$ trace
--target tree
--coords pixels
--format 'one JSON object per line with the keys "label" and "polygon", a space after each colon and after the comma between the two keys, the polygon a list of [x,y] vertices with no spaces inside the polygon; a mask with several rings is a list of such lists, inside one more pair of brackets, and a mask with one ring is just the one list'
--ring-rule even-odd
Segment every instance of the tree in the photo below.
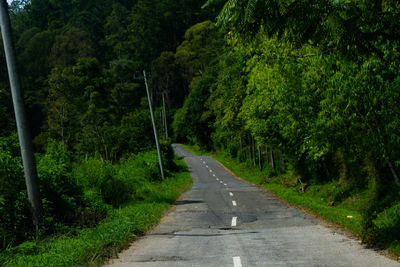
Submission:
{"label": "tree", "polygon": [[218,54],[219,50],[223,45],[223,41],[222,36],[218,29],[211,21],[204,21],[193,26],[188,29],[185,34],[185,40],[178,47],[175,56],[177,65],[178,64],[181,75],[186,81],[189,84],[194,77],[203,75],[206,71],[207,67],[218,61]]}
{"label": "tree", "polygon": [[70,25],[67,25],[63,30],[62,34],[57,36],[55,40],[54,44],[51,50],[50,59],[50,63],[52,67],[59,66],[63,67],[70,66],[75,64],[78,58],[90,57],[95,55],[94,45],[87,32],[83,30]]}
{"label": "tree", "polygon": [[[398,1],[390,0],[385,0],[369,2],[361,1],[332,1],[328,0],[318,1],[307,0],[297,1],[257,0],[250,1],[238,0],[228,0],[218,17],[218,23],[224,27],[230,29],[244,37],[254,37],[261,29],[270,37],[277,35],[299,45],[310,42],[325,48],[321,50],[339,50],[342,54],[354,57],[358,53],[366,54],[378,51],[373,43],[383,39],[394,41],[399,39],[398,19],[400,15]],[[205,6],[211,5],[219,0],[209,0]]]}
{"label": "tree", "polygon": [[164,94],[167,103],[170,108],[174,103],[178,106],[183,103],[184,93],[181,89],[182,86],[180,82],[178,70],[175,61],[175,57],[174,53],[168,51],[162,53],[159,57],[152,62],[152,69],[156,76],[152,80],[152,84],[158,93],[159,94]]}
{"label": "tree", "polygon": [[215,82],[215,78],[208,74],[194,79],[191,84],[191,92],[185,100],[184,106],[176,112],[172,126],[175,134],[175,139],[181,142],[189,142],[203,146],[201,147],[211,148],[212,144],[210,138],[212,129],[209,124],[211,122],[210,118],[202,119],[202,115],[204,111],[204,105],[210,93],[210,88]]}
{"label": "tree", "polygon": [[129,37],[128,26],[130,23],[129,11],[122,5],[116,2],[113,6],[113,11],[106,19],[104,27],[105,27],[106,38],[106,44],[113,50],[113,54],[119,58],[128,57],[129,53],[128,45],[126,43]]}

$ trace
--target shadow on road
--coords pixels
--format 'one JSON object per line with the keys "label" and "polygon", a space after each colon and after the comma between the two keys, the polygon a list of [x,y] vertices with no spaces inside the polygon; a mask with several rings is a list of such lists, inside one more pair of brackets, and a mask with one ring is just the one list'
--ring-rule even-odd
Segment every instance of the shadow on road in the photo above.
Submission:
{"label": "shadow on road", "polygon": [[180,200],[182,201],[178,201],[177,200],[176,205],[180,205],[193,204],[200,203],[204,203],[204,201],[196,200]]}

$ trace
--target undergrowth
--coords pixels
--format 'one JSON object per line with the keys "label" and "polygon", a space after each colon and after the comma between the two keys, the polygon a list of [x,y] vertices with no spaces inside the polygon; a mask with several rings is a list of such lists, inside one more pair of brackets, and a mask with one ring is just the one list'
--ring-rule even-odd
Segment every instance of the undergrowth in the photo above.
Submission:
{"label": "undergrowth", "polygon": [[[96,196],[84,196],[93,201],[97,201],[97,205],[102,206],[101,198],[107,201],[109,193],[100,190],[114,185],[108,183],[103,187],[101,180],[111,176],[115,177],[113,183],[118,180],[127,185],[129,189],[134,189],[131,196],[122,196],[130,200],[115,208],[107,207],[106,218],[102,220],[94,227],[84,227],[83,229],[67,232],[41,240],[34,240],[25,242],[15,247],[0,252],[0,266],[98,266],[124,248],[135,238],[150,229],[160,221],[162,215],[179,196],[183,192],[190,188],[192,181],[186,166],[183,160],[176,160],[177,166],[175,167],[178,171],[172,174],[165,180],[155,179],[152,173],[143,169],[143,165],[138,164],[139,157],[135,157],[114,167],[105,162],[102,163],[94,160],[90,160],[76,168],[75,173],[78,180],[78,184],[82,184],[83,175],[92,175],[88,184],[83,184],[84,189],[91,184],[91,190],[85,192]],[[106,190],[119,190],[122,188],[118,187]]]}

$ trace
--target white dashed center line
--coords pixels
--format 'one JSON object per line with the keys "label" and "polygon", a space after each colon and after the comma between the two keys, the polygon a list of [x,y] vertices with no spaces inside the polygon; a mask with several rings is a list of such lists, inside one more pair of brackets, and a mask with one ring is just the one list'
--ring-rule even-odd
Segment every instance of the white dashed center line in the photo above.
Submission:
{"label": "white dashed center line", "polygon": [[224,182],[224,186],[227,186],[226,182],[225,184]]}
{"label": "white dashed center line", "polygon": [[214,177],[217,175],[213,174]]}
{"label": "white dashed center line", "polygon": [[208,164],[207,166],[206,164],[206,168],[209,168]]}
{"label": "white dashed center line", "polygon": [[232,201],[232,205],[234,206],[238,206],[237,205],[236,201]]}
{"label": "white dashed center line", "polygon": [[232,225],[233,227],[237,225],[237,217],[232,217],[231,227]]}
{"label": "white dashed center line", "polygon": [[208,170],[211,172],[212,172],[212,170]]}
{"label": "white dashed center line", "polygon": [[228,195],[233,196],[233,193],[231,192],[228,193],[230,194]]}
{"label": "white dashed center line", "polygon": [[240,257],[236,256],[238,257],[233,257],[233,263],[234,267],[242,267],[241,261]]}
{"label": "white dashed center line", "polygon": [[219,178],[216,178],[217,181],[219,181]]}

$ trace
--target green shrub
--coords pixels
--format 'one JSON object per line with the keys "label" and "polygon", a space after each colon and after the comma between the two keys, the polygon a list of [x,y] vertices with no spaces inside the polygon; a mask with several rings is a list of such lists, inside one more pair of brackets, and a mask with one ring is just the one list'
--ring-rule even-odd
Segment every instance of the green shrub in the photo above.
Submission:
{"label": "green shrub", "polygon": [[[105,203],[117,206],[130,199],[131,192],[132,188],[127,184],[116,176],[116,172],[114,167],[110,162],[100,159],[90,158],[74,166],[73,175],[76,179],[78,185],[82,187],[86,190],[95,190]],[[95,196],[95,194],[90,194],[86,196]]]}
{"label": "green shrub", "polygon": [[[37,166],[44,213],[41,234],[46,235],[53,233],[62,233],[74,231],[84,226],[92,227],[107,216],[112,206],[118,207],[130,200],[136,200],[147,199],[153,195],[155,186],[161,179],[157,154],[155,150],[136,154],[118,164],[113,165],[111,162],[96,158],[88,158],[79,163],[71,164],[71,152],[62,143],[49,139],[45,154],[37,156]],[[23,241],[35,238],[35,232],[33,228],[27,195],[21,159],[12,154],[17,152],[10,148],[9,142],[1,138],[0,143],[0,211],[0,249],[16,246]],[[173,151],[170,144],[166,142],[161,144],[164,163],[167,173],[177,167],[173,161]],[[27,250],[23,247],[16,249]]]}
{"label": "green shrub", "polygon": [[11,156],[10,151],[0,146],[0,225],[1,239],[0,248],[4,249],[4,248],[18,243],[30,237],[34,231],[30,219],[30,214],[29,205],[25,188],[24,176],[23,169],[20,158]]}
{"label": "green shrub", "polygon": [[90,227],[94,226],[100,221],[106,217],[108,213],[111,208],[109,205],[105,204],[102,197],[97,190],[93,189],[88,189],[84,190],[83,200],[85,204],[85,207],[81,208],[81,211],[79,220],[81,224]]}
{"label": "green shrub", "polygon": [[71,168],[69,152],[63,144],[50,139],[45,154],[39,157],[37,164],[38,174],[40,181],[40,189],[45,209],[45,221],[47,227],[51,229],[53,225],[59,223],[72,224],[78,216],[79,207],[83,205],[83,201],[82,197],[83,193],[81,188],[76,183],[71,174]]}
{"label": "green shrub", "polygon": [[173,149],[171,145],[171,141],[162,140],[160,143],[163,159],[165,169],[168,171],[177,171],[177,166],[175,163],[174,159],[175,155]]}
{"label": "green shrub", "polygon": [[226,152],[231,156],[229,157],[236,158],[238,155],[239,148],[238,145],[232,142],[231,142],[227,144]]}
{"label": "green shrub", "polygon": [[143,134],[146,133],[152,133],[153,131],[150,116],[148,109],[141,109],[134,112],[130,113],[126,115],[122,118],[121,124],[118,130],[119,134],[119,138],[117,146],[119,147],[120,151],[119,150],[120,155],[128,153],[136,153],[150,150],[154,145],[154,138],[152,134]]}

